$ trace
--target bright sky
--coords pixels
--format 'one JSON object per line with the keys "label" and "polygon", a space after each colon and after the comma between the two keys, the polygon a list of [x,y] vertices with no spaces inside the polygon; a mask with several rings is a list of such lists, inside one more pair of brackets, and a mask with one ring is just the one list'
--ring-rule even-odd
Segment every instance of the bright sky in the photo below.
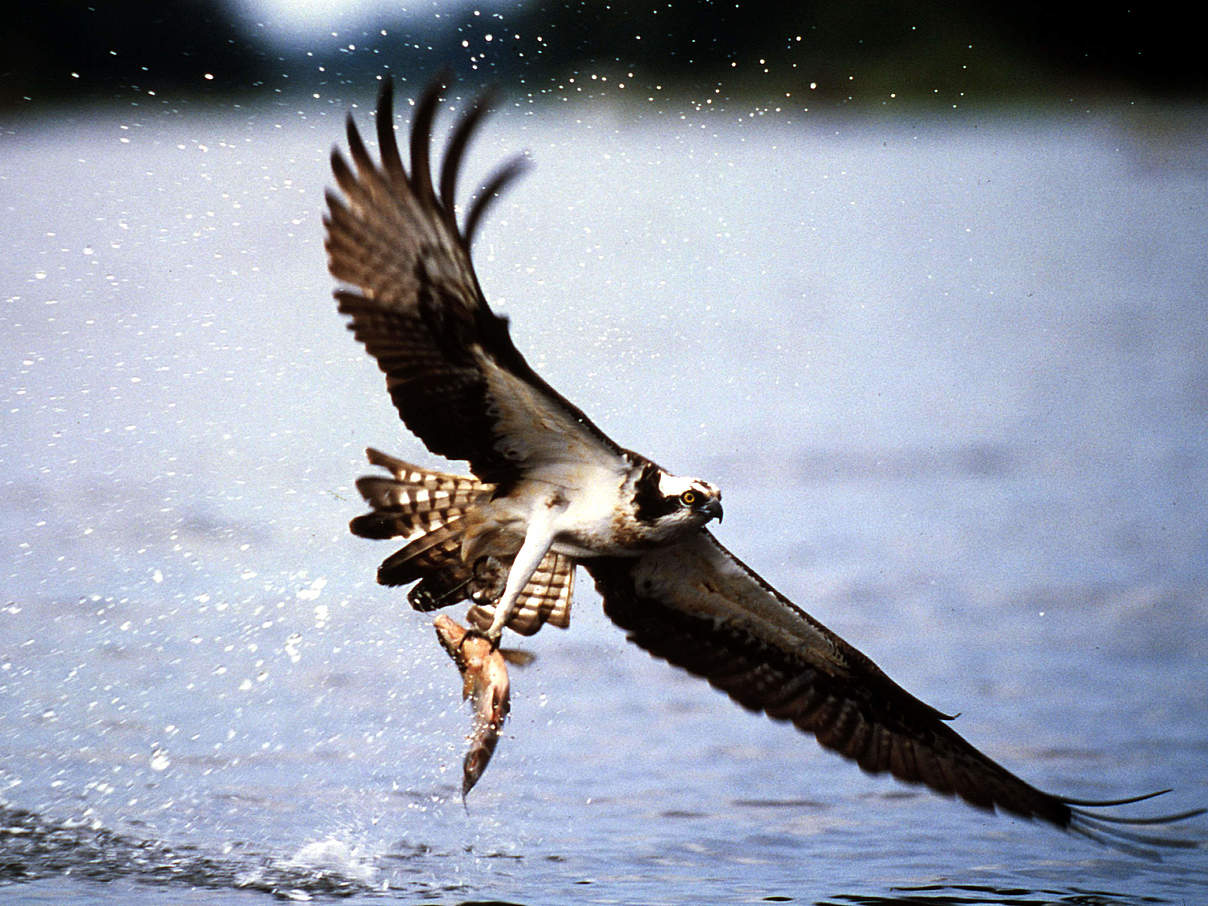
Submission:
{"label": "bright sky", "polygon": [[375,17],[381,16],[384,21],[395,21],[402,16],[426,17],[474,6],[499,8],[500,2],[477,3],[473,0],[235,0],[248,21],[264,24],[269,38],[287,42],[297,38],[347,27],[371,24]]}

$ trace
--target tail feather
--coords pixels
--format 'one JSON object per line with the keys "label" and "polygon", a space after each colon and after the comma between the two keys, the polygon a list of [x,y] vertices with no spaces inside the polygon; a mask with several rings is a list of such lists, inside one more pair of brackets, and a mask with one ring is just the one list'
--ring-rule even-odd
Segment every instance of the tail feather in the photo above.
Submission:
{"label": "tail feather", "polygon": [[388,586],[406,585],[423,578],[433,572],[461,565],[461,528],[457,520],[417,537],[383,561],[378,570],[378,583]]}
{"label": "tail feather", "polygon": [[[572,559],[551,551],[545,556],[517,599],[516,606],[507,623],[508,627],[523,635],[532,635],[546,623],[562,628],[568,628],[573,592],[575,564]],[[467,614],[468,621],[482,632],[491,626],[494,614],[494,604],[502,590],[502,580],[507,577],[505,570],[499,583],[499,592],[487,597],[477,597]]]}
{"label": "tail feather", "polygon": [[371,448],[367,452],[369,461],[390,471],[391,476],[375,475],[361,477],[356,483],[358,490],[371,507],[371,512],[354,518],[350,524],[351,531],[359,536],[376,539],[402,538],[405,545],[385,560],[378,570],[378,582],[391,586],[405,585],[420,580],[429,580],[427,593],[417,596],[427,610],[468,596],[450,597],[454,590],[466,584],[469,575],[444,575],[448,570],[459,571],[464,517],[475,507],[489,500],[495,487],[470,477],[447,474],[418,467]]}
{"label": "tail feather", "polygon": [[375,538],[401,537],[408,542],[461,518],[469,509],[488,501],[495,487],[470,477],[447,474],[420,468],[371,448],[368,452],[369,462],[388,468],[393,477],[376,475],[361,477],[356,483],[359,492],[372,508],[372,513],[354,519],[350,526],[355,534]]}
{"label": "tail feather", "polygon": [[[467,600],[473,602],[467,618],[483,631],[491,624],[494,606],[503,590],[512,558],[497,554],[477,556],[469,564],[463,560],[467,532],[473,533],[473,511],[489,501],[496,487],[473,478],[423,469],[371,448],[367,452],[369,461],[390,471],[390,476],[376,475],[359,478],[355,486],[373,510],[351,520],[350,529],[358,536],[375,539],[403,538],[405,545],[383,561],[377,573],[378,582],[392,587],[416,583],[407,596],[413,608],[426,612]],[[531,635],[547,622],[562,628],[568,627],[575,563],[569,558],[550,551],[522,591],[508,626],[521,634]]]}
{"label": "tail feather", "polygon": [[413,531],[410,522],[399,519],[395,514],[376,512],[372,512],[353,518],[348,525],[352,533],[360,537],[378,540],[385,540],[402,537],[406,537]]}

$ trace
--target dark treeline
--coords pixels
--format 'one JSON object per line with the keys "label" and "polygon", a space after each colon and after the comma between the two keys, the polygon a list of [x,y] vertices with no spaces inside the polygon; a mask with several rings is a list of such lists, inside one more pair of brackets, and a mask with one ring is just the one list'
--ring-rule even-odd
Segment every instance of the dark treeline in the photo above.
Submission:
{"label": "dark treeline", "polygon": [[307,47],[274,51],[224,0],[99,0],[92,4],[55,0],[27,6],[6,25],[0,76],[0,106],[29,107],[71,98],[123,99],[133,95],[249,92],[364,80],[385,69],[419,75],[442,63],[541,92],[577,74],[596,74],[634,82],[725,86],[725,91],[800,92],[813,83],[811,98],[858,101],[882,97],[988,102],[1090,93],[1127,92],[1151,97],[1200,98],[1208,86],[1208,72],[1185,8],[1156,3],[1140,9],[1107,3],[1089,16],[1084,5],[1040,2],[984,3],[962,0],[941,4],[910,0],[785,3],[781,0],[645,0],[569,0],[559,3],[532,3],[378,22]]}

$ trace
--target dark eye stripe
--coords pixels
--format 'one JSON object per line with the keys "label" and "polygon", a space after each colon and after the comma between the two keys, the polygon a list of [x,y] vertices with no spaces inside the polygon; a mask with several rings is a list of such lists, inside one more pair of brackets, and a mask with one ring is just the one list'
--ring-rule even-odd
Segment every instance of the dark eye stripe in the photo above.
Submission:
{"label": "dark eye stripe", "polygon": [[642,473],[635,484],[635,499],[636,515],[639,521],[650,523],[677,510],[680,505],[679,497],[667,497],[659,489],[660,469],[652,463],[645,463]]}

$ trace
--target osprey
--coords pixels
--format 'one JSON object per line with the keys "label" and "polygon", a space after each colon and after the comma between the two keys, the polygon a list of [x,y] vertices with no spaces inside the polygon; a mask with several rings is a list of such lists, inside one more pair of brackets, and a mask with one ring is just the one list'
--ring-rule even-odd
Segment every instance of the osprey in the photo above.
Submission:
{"label": "osprey", "polygon": [[483,185],[459,226],[454,202],[460,166],[469,139],[488,109],[483,99],[471,105],[451,131],[436,186],[430,168],[431,131],[445,80],[439,78],[418,98],[410,129],[409,168],[404,166],[394,134],[391,81],[384,82],[375,117],[380,164],[371,158],[350,114],[346,130],[352,166],[336,148],[330,161],[342,196],[327,191],[326,245],[340,313],[385,374],[387,388],[403,421],[435,455],[468,462],[472,477],[415,467],[371,448],[368,460],[390,474],[362,477],[356,484],[372,510],[350,523],[356,535],[404,542],[379,568],[378,582],[393,586],[412,585],[409,602],[424,612],[468,600],[470,622],[495,645],[505,627],[530,635],[546,623],[568,626],[575,566],[582,565],[594,580],[608,616],[647,651],[708,680],[743,706],[792,723],[870,773],[884,772],[985,809],[999,809],[1123,847],[1148,843],[1193,844],[1131,833],[1124,825],[1165,823],[1203,812],[1133,819],[1091,810],[1149,799],[1158,794],[1089,802],[1040,791],[996,763],[951,730],[949,717],[907,693],[865,656],[782,595],[721,545],[705,526],[722,515],[720,490],[705,480],[673,475],[645,457],[621,447],[536,373],[510,340],[507,322],[488,306],[471,263],[470,249],[476,228],[495,196],[522,170],[523,158],[511,160]]}

